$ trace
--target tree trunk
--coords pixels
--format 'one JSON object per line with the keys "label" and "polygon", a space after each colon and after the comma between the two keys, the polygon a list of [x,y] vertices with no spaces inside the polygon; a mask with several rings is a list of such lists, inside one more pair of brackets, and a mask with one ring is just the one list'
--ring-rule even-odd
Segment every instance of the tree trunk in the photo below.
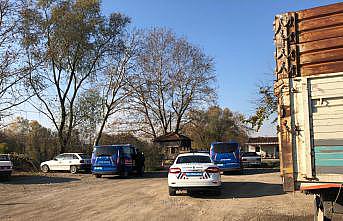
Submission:
{"label": "tree trunk", "polygon": [[100,129],[98,133],[94,144],[95,146],[99,145],[99,144],[102,134],[104,128],[106,123],[109,116],[109,112],[107,112],[102,122]]}

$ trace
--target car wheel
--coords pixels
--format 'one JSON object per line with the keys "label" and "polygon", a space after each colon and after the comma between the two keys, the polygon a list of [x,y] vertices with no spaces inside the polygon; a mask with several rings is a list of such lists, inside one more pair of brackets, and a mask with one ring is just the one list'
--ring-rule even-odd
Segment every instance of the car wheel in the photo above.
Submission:
{"label": "car wheel", "polygon": [[176,196],[176,189],[172,187],[169,187],[169,196]]}
{"label": "car wheel", "polygon": [[43,165],[41,168],[42,172],[46,173],[50,171],[48,170],[50,170],[48,165]]}
{"label": "car wheel", "polygon": [[70,171],[72,174],[76,174],[77,172],[77,167],[75,166],[70,166]]}
{"label": "car wheel", "polygon": [[103,176],[100,174],[95,174],[96,179],[97,178],[101,178]]}

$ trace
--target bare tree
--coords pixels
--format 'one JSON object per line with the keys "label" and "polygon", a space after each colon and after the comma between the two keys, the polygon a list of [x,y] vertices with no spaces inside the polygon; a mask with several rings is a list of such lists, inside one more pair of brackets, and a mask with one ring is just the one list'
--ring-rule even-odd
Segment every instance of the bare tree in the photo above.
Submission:
{"label": "bare tree", "polygon": [[61,152],[64,152],[70,141],[75,119],[75,102],[80,93],[88,87],[92,87],[89,80],[108,66],[109,58],[116,54],[122,43],[120,39],[120,35],[123,29],[129,22],[128,18],[115,12],[108,17],[102,16],[100,8],[100,1],[88,0],[78,0],[56,1],[42,0],[40,1],[28,1],[23,4],[21,10],[21,25],[22,45],[26,52],[27,59],[26,60],[30,68],[29,77],[28,81],[37,101],[39,101],[39,106],[34,100],[31,104],[48,117],[58,132],[59,141],[61,146]]}
{"label": "bare tree", "polygon": [[139,53],[137,57],[137,71],[134,77],[130,83],[130,89],[132,92],[130,103],[130,108],[135,114],[135,120],[132,124],[139,125],[136,129],[142,131],[154,138],[161,134],[165,134],[172,131],[179,132],[183,124],[186,120],[186,113],[194,106],[206,106],[215,100],[216,94],[213,84],[215,80],[212,58],[206,56],[202,50],[188,42],[183,38],[177,38],[174,33],[169,30],[157,28],[144,33],[140,43]]}
{"label": "bare tree", "polygon": [[126,102],[131,93],[130,91],[126,90],[127,84],[131,79],[131,74],[134,69],[135,65],[134,58],[137,54],[138,41],[137,36],[138,32],[133,31],[131,34],[127,33],[126,37],[123,40],[123,47],[121,51],[115,56],[113,58],[109,67],[103,73],[99,75],[98,82],[98,86],[101,90],[101,109],[102,107],[100,126],[95,139],[95,145],[98,145],[99,143],[106,124],[112,115],[127,108]]}
{"label": "bare tree", "polygon": [[19,49],[16,44],[17,39],[18,41],[17,28],[17,16],[15,8],[16,6],[14,2],[9,0],[0,0],[0,122],[4,116],[5,117],[10,114],[10,109],[19,105],[26,101],[29,97],[27,94],[23,93],[23,80],[25,76],[23,69],[18,62],[19,58]]}

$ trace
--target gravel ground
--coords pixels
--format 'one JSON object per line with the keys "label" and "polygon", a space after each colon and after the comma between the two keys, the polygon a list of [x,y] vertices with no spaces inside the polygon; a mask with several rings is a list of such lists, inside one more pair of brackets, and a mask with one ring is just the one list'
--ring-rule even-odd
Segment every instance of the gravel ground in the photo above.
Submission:
{"label": "gravel ground", "polygon": [[168,194],[166,173],[162,172],[147,173],[143,178],[136,178],[122,179],[118,177],[106,177],[98,179],[89,174],[79,174],[57,173],[43,174],[15,173],[10,180],[0,180],[0,220],[42,220],[46,221],[53,220],[135,220],[204,220],[208,221],[217,220],[275,220],[279,221],[290,220],[313,220],[312,215],[312,196],[299,193],[291,193],[287,194],[282,191],[281,179],[277,171],[270,169],[247,169],[243,175],[222,175],[223,191],[220,197],[204,193],[199,193],[190,196],[183,194],[172,198]]}

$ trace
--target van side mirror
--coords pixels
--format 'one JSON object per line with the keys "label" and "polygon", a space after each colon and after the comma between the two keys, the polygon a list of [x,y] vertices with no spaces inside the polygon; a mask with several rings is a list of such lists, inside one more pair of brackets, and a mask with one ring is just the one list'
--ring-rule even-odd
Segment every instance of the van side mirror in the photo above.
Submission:
{"label": "van side mirror", "polygon": [[52,159],[55,161],[58,161],[58,159],[56,158]]}

